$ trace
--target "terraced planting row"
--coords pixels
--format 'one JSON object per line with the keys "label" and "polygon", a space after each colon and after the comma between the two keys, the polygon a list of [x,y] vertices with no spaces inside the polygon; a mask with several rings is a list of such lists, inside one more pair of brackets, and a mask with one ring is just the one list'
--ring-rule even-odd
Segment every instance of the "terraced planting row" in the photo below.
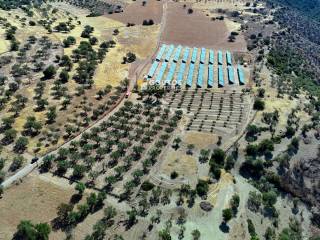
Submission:
{"label": "terraced planting row", "polygon": [[232,91],[215,92],[201,91],[183,91],[174,93],[167,98],[168,106],[174,109],[184,109],[190,116],[190,121],[187,125],[186,130],[208,131],[213,132],[216,128],[225,130],[230,132],[241,126],[247,118],[248,101],[247,97],[244,93]]}

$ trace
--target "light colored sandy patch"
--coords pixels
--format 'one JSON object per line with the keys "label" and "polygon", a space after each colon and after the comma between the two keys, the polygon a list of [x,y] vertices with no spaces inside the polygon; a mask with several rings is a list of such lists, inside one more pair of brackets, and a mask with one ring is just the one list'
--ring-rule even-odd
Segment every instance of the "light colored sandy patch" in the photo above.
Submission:
{"label": "light colored sandy patch", "polygon": [[303,123],[303,124],[309,121],[310,121],[311,117],[311,116],[307,114],[303,111],[298,111],[296,115],[297,115],[297,118],[299,118],[301,123]]}
{"label": "light colored sandy patch", "polygon": [[146,45],[141,45],[143,44],[137,45],[133,45],[129,48],[131,49],[133,53],[135,53],[138,58],[142,59],[146,58],[152,54],[155,51],[156,47],[155,41],[153,42],[149,41],[151,42],[147,42]]}
{"label": "light colored sandy patch", "polygon": [[216,135],[212,133],[208,133],[191,131],[184,134],[183,137],[182,141],[186,143],[187,144],[194,144],[195,146],[195,148],[200,149],[209,148],[213,145],[217,143],[218,139],[217,135]]}
{"label": "light colored sandy patch", "polygon": [[90,12],[90,11],[84,8],[78,8],[72,5],[66,3],[62,3],[60,2],[58,3],[53,3],[52,5],[57,8],[65,11],[72,15],[77,16],[83,15],[84,16],[88,15]]}
{"label": "light colored sandy patch", "polygon": [[240,30],[241,24],[237,22],[232,21],[228,19],[225,19],[224,21],[227,27],[230,32],[232,31],[236,31]]}
{"label": "light colored sandy patch", "polygon": [[1,28],[0,29],[0,54],[1,54],[9,50],[10,46],[10,42],[6,40],[5,39],[5,30]]}
{"label": "light colored sandy patch", "polygon": [[114,29],[125,26],[124,24],[115,20],[110,19],[103,16],[99,16],[101,17],[89,18],[85,18],[84,22],[95,28],[94,35],[98,37],[98,38],[102,36],[105,31],[110,31],[110,29]]}
{"label": "light colored sandy patch", "polygon": [[[207,200],[214,204],[213,208],[210,212],[206,212],[200,209],[199,203],[203,200],[197,198],[195,206],[191,209],[192,213],[189,214],[189,218],[185,225],[186,229],[185,236],[191,236],[191,232],[195,229],[199,229],[201,233],[201,239],[208,239],[223,240],[227,239],[228,234],[223,233],[220,229],[219,226],[222,221],[222,209],[228,206],[229,201],[231,197],[234,192],[233,186],[229,180],[229,176],[224,176],[223,172],[220,180],[222,183],[219,182],[217,188],[218,190],[214,198],[214,202],[210,199],[209,195]],[[210,190],[212,188],[210,185]]]}
{"label": "light colored sandy patch", "polygon": [[53,32],[52,35],[59,39],[61,43],[62,43],[64,39],[65,39],[69,36],[71,36],[75,37],[76,41],[76,45],[74,45],[64,49],[65,53],[65,54],[69,55],[71,54],[73,49],[77,48],[77,47],[81,41],[86,40],[80,37],[82,32],[84,28],[83,26],[79,25],[75,25],[75,28],[70,32],[69,33]]}
{"label": "light colored sandy patch", "polygon": [[166,154],[163,161],[161,166],[161,170],[162,172],[170,177],[170,174],[174,171],[175,171],[179,174],[178,178],[182,177],[185,178],[189,178],[196,175],[197,173],[197,165],[196,161],[192,155],[187,155],[183,152],[178,150],[179,151],[175,151],[171,148]]}
{"label": "light colored sandy patch", "polygon": [[[69,80],[67,84],[66,84],[68,88],[69,93],[72,94],[73,94],[78,86],[78,85],[75,81],[71,80],[70,82]],[[72,70],[72,73],[69,74],[73,76],[75,72],[75,70]]]}
{"label": "light colored sandy patch", "polygon": [[[19,185],[12,187],[5,191],[4,195],[0,202],[0,235],[2,239],[11,239],[12,236],[16,229],[17,224],[22,220],[28,219],[35,223],[44,222],[49,222],[56,217],[56,208],[61,203],[67,203],[74,191],[69,190],[67,191],[53,184],[41,180],[36,176],[31,175],[23,179],[25,181]],[[60,232],[52,232],[49,239],[62,239],[64,235]]]}
{"label": "light colored sandy patch", "polygon": [[20,19],[15,18],[16,15],[19,15],[22,19],[22,17],[26,17],[26,14],[22,11],[24,10],[18,9],[14,9],[9,12],[4,10],[0,9],[0,16],[6,18],[8,22],[13,25],[18,26],[21,24]]}
{"label": "light colored sandy patch", "polygon": [[42,36],[47,34],[47,32],[43,27],[37,26],[33,26],[35,27],[28,27],[28,31],[24,31],[26,30],[22,28],[18,28],[16,35],[15,35],[18,41],[21,41],[19,42],[24,43],[29,37],[30,36],[36,36],[38,39],[41,35]]}
{"label": "light colored sandy patch", "polygon": [[221,172],[221,176],[217,184],[211,184],[209,187],[208,200],[209,200],[211,204],[215,205],[216,203],[217,197],[221,189],[225,188],[233,183],[233,176],[229,173],[222,169]]}
{"label": "light colored sandy patch", "polygon": [[[245,9],[245,3],[249,1],[225,1],[215,0],[211,0],[209,1],[205,1],[194,4],[193,5],[194,8],[201,9],[225,9],[231,11],[241,11]],[[188,0],[187,2],[194,2],[189,0]]]}
{"label": "light colored sandy patch", "polygon": [[69,190],[73,191],[75,183],[71,185],[67,179],[55,176],[54,176],[50,173],[43,173],[45,174],[40,174],[36,176],[41,180],[41,181],[46,182],[50,184],[53,184],[60,188],[65,190]]}

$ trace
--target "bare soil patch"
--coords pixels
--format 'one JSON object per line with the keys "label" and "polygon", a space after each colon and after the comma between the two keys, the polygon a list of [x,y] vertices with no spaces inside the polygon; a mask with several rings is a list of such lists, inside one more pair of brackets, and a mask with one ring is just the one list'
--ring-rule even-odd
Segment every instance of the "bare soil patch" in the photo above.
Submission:
{"label": "bare soil patch", "polygon": [[133,23],[137,25],[143,24],[143,20],[147,20],[151,19],[153,20],[155,24],[157,24],[161,22],[162,12],[163,11],[162,4],[164,4],[160,1],[154,0],[147,1],[147,2],[144,7],[142,4],[143,0],[139,0],[126,6],[124,9],[124,11],[120,13],[116,13],[107,15],[109,19],[110,18],[119,21],[126,24],[129,23]]}
{"label": "bare soil patch", "polygon": [[238,36],[236,42],[228,42],[228,38],[230,31],[225,22],[226,21],[218,20],[213,21],[200,10],[194,9],[192,14],[188,14],[188,9],[191,8],[189,4],[184,8],[181,3],[170,3],[168,5],[167,16],[164,31],[161,40],[163,42],[192,46],[213,48],[226,49],[233,51],[245,51],[246,45],[242,36]]}
{"label": "bare soil patch", "polygon": [[218,140],[218,136],[212,133],[206,133],[202,132],[190,131],[191,132],[186,132],[183,137],[183,142],[185,142],[187,144],[194,144],[197,149],[211,148],[216,144]]}
{"label": "bare soil patch", "polygon": [[174,171],[178,173],[178,176],[177,181],[181,180],[186,179],[190,182],[196,182],[197,178],[197,164],[196,160],[193,156],[189,155],[182,151],[181,150],[175,151],[171,148],[166,154],[166,155],[161,165],[161,171],[160,169],[161,174],[167,175],[169,179],[170,178],[170,174]]}
{"label": "bare soil patch", "polygon": [[[30,175],[25,178],[23,183],[12,187],[5,191],[3,197],[0,201],[0,239],[11,239],[16,229],[17,224],[22,220],[30,220],[35,223],[44,222],[49,222],[56,217],[56,209],[59,204],[68,202],[73,192],[72,190],[62,188],[58,186],[42,180],[36,176]],[[64,235],[60,232],[54,232],[50,234],[50,239],[62,239]]]}

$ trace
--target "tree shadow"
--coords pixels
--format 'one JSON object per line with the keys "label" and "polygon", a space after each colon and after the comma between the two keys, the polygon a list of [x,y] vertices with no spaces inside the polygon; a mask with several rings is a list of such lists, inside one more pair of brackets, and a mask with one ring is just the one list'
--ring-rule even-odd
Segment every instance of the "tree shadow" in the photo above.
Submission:
{"label": "tree shadow", "polygon": [[298,207],[296,208],[294,206],[292,209],[291,208],[292,214],[297,215],[299,212],[299,208]]}
{"label": "tree shadow", "polygon": [[123,226],[125,226],[125,231],[127,231],[131,229],[136,222],[130,222],[129,220],[125,220],[123,223]]}
{"label": "tree shadow", "polygon": [[274,208],[270,207],[266,207],[268,206],[264,207],[263,212],[263,216],[267,218],[272,219],[276,217],[276,213]]}
{"label": "tree shadow", "polygon": [[149,232],[151,232],[153,228],[153,224],[149,224],[148,229]]}
{"label": "tree shadow", "polygon": [[267,152],[266,154],[265,152],[264,158],[265,156],[265,160],[270,160],[274,157],[273,156],[272,152]]}
{"label": "tree shadow", "polygon": [[60,230],[64,232],[67,232],[71,230],[74,226],[75,225],[71,225],[61,222],[61,218],[60,220],[59,217],[57,217],[52,220],[51,219],[51,224],[50,224],[52,228],[53,231],[57,231]]}
{"label": "tree shadow", "polygon": [[76,194],[78,193],[74,194],[71,196],[69,203],[70,201],[70,204],[74,204],[73,205],[78,203],[82,198],[82,195],[80,194]]}
{"label": "tree shadow", "polygon": [[60,222],[59,218],[57,217],[52,220],[50,225],[51,225],[53,231],[59,231],[57,230],[62,229],[62,224]]}
{"label": "tree shadow", "polygon": [[261,176],[261,174],[259,173],[253,169],[252,169],[251,165],[247,164],[249,163],[244,162],[241,166],[239,172],[241,176],[247,179],[259,180]]}
{"label": "tree shadow", "polygon": [[223,222],[219,225],[219,229],[224,233],[229,233],[230,229],[230,227],[224,222]]}

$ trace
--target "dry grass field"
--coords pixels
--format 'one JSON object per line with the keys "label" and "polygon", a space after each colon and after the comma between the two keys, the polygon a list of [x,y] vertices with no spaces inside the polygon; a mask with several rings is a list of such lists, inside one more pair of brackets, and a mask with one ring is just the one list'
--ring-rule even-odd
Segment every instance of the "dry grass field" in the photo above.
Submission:
{"label": "dry grass field", "polygon": [[[200,1],[195,4],[194,5],[195,8],[202,9],[221,9],[229,11],[242,11],[247,8],[245,6],[245,5],[247,2],[251,2],[250,0],[246,1],[240,0],[206,0],[204,1]],[[194,3],[194,1],[190,0],[186,0],[187,3]]]}
{"label": "dry grass field", "polygon": [[192,156],[191,155],[187,155],[184,151],[181,150],[175,151],[171,149],[166,152],[166,153],[161,164],[160,170],[159,174],[165,175],[169,180],[171,172],[175,171],[178,173],[178,177],[176,180],[184,180],[186,179],[189,183],[195,183],[197,180],[197,172],[198,172],[196,159]]}
{"label": "dry grass field", "polygon": [[[49,222],[56,217],[56,208],[61,203],[67,203],[73,193],[73,190],[69,188],[64,188],[40,179],[39,177],[30,175],[23,180],[23,182],[18,185],[12,187],[5,192],[0,202],[0,239],[11,239],[13,233],[15,232],[17,224],[22,220],[28,219],[37,223],[42,222]],[[62,239],[64,235],[62,232],[54,232],[50,235],[50,239],[56,239],[54,240]]]}
{"label": "dry grass field", "polygon": [[[140,26],[135,26],[127,28],[122,28],[119,30],[120,32],[116,39],[117,44],[115,48],[111,49],[103,63],[99,65],[96,71],[95,78],[95,84],[97,88],[102,88],[109,84],[113,86],[117,86],[124,78],[128,77],[131,65],[123,64],[123,58],[129,51],[135,54],[138,60],[144,60],[149,57],[149,55],[155,51],[157,43],[157,36],[159,31],[159,27],[160,26],[156,25],[148,27]],[[141,42],[145,43],[142,46]]]}
{"label": "dry grass field", "polygon": [[187,144],[194,144],[196,149],[204,149],[211,148],[216,145],[216,144],[218,140],[218,136],[214,134],[210,133],[199,132],[193,131],[189,131],[191,132],[186,132],[183,136],[182,140]]}
{"label": "dry grass field", "polygon": [[125,52],[123,48],[118,44],[115,48],[111,49],[108,54],[108,58],[104,60],[104,61],[97,69],[95,75],[95,83],[97,87],[98,88],[102,88],[109,84],[113,86],[117,86],[120,82],[128,76],[128,72],[129,66],[125,64],[121,63],[123,62],[123,56],[125,56]]}
{"label": "dry grass field", "polygon": [[[77,26],[70,34],[60,33],[55,33],[58,38],[62,41],[64,39],[69,35],[71,35],[75,37],[78,43],[84,39],[80,37],[84,25],[89,25],[94,27],[94,36],[98,38],[101,41],[117,40],[112,34],[114,30],[125,26],[124,24],[118,21],[113,20],[104,16],[92,18],[85,17],[89,12],[75,7],[71,5],[62,3],[55,5],[61,9],[62,9],[78,16],[79,20],[82,24]],[[122,50],[121,46],[117,45],[115,48],[111,49],[107,56],[104,60],[102,64],[99,64],[94,77],[94,84],[97,89],[101,89],[109,84],[113,86],[118,86],[120,82],[126,77],[127,77],[128,65],[121,64],[123,56],[127,53]],[[74,45],[67,49],[65,53],[69,55],[78,45]]]}

